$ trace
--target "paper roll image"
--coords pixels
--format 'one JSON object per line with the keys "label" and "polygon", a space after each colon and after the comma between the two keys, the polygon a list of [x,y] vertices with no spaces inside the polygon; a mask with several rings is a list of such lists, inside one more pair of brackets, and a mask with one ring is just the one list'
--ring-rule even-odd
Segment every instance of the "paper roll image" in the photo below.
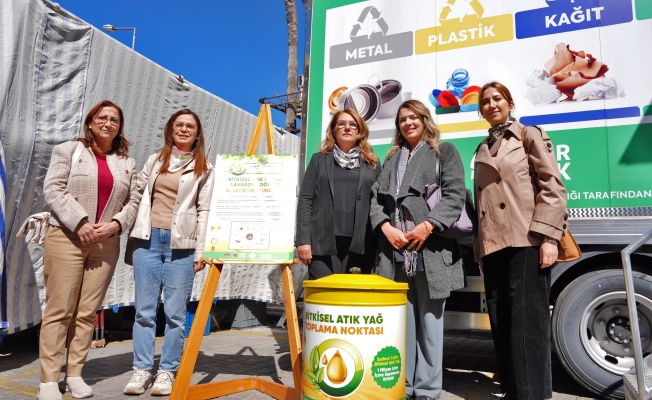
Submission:
{"label": "paper roll image", "polygon": [[526,80],[527,91],[526,96],[531,103],[536,105],[567,101],[601,100],[612,99],[625,96],[624,88],[618,79],[614,77],[605,77],[610,68],[590,54],[582,50],[578,51],[571,50],[569,45],[562,42],[556,45],[553,57],[544,64],[542,69],[537,69]]}

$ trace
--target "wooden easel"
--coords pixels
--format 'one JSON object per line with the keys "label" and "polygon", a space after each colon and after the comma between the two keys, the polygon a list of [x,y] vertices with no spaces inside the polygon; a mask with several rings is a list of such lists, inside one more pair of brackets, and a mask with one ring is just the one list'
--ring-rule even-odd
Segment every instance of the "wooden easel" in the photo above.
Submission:
{"label": "wooden easel", "polygon": [[[190,400],[209,399],[254,389],[277,399],[290,400],[300,400],[302,391],[301,383],[302,375],[301,371],[302,349],[298,325],[291,267],[297,260],[290,264],[281,265],[281,270],[285,309],[288,319],[287,324],[294,384],[293,388],[256,377],[247,378],[189,386],[203,337],[203,333],[220,277],[223,265],[216,259],[207,260],[202,258],[202,261],[210,265],[208,274],[180,364],[170,397],[171,400]],[[275,154],[275,150],[270,105],[262,104],[253,133],[247,148],[247,154],[255,154],[264,128],[266,132],[268,154]]]}

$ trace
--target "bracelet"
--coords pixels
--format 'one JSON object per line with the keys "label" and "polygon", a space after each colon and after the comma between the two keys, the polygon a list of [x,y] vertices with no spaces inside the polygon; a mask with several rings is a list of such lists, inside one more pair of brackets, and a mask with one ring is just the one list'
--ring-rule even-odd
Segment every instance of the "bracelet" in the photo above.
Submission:
{"label": "bracelet", "polygon": [[546,236],[543,238],[543,242],[544,242],[552,244],[556,246],[558,245],[558,241],[555,239]]}
{"label": "bracelet", "polygon": [[430,235],[432,232],[433,228],[431,228],[430,229],[429,224],[425,223],[427,222],[425,221],[421,224],[423,224],[425,228],[428,235]]}

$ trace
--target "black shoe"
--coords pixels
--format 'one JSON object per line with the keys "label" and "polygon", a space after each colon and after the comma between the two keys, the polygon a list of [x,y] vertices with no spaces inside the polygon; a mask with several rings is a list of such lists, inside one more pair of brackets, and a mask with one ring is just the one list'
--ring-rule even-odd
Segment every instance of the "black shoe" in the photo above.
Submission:
{"label": "black shoe", "polygon": [[405,394],[405,400],[416,400],[416,396],[413,394]]}

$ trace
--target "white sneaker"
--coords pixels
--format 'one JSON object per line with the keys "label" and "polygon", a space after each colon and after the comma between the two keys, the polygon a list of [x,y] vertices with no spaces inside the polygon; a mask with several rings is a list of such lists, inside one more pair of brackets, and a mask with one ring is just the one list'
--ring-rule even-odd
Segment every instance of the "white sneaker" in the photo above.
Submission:
{"label": "white sneaker", "polygon": [[151,396],[166,396],[171,393],[174,380],[174,374],[169,371],[159,370],[156,375],[155,381],[152,387]]}
{"label": "white sneaker", "polygon": [[93,396],[93,392],[91,387],[86,384],[81,377],[66,377],[65,382],[66,387],[70,390],[73,398],[80,399],[88,398]]}
{"label": "white sneaker", "polygon": [[62,400],[62,395],[59,389],[59,386],[57,382],[41,382],[39,385],[39,391],[37,395],[37,400]]}
{"label": "white sneaker", "polygon": [[125,387],[123,393],[126,394],[138,395],[143,393],[151,386],[152,382],[152,376],[150,372],[143,370],[139,370],[134,367],[134,371],[131,379]]}

